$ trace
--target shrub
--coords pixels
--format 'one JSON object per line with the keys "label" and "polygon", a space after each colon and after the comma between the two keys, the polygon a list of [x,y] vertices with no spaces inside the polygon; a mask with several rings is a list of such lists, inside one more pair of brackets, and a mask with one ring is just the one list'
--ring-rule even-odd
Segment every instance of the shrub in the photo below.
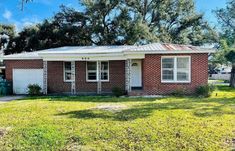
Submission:
{"label": "shrub", "polygon": [[112,92],[114,96],[119,97],[123,95],[124,95],[124,90],[118,87],[114,87],[113,89],[112,87]]}
{"label": "shrub", "polygon": [[182,89],[179,88],[175,90],[171,93],[171,95],[178,97],[185,95],[185,89],[180,88]]}
{"label": "shrub", "polygon": [[196,94],[200,96],[207,97],[209,97],[214,90],[215,90],[215,86],[213,85],[212,85],[206,84],[208,85],[203,85],[196,88]]}
{"label": "shrub", "polygon": [[41,95],[41,87],[37,84],[31,84],[29,85],[28,86],[28,94],[31,95]]}

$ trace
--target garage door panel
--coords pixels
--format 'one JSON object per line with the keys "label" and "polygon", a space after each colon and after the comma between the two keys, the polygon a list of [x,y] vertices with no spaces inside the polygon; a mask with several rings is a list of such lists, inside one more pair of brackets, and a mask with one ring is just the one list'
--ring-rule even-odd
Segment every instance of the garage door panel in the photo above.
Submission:
{"label": "garage door panel", "polygon": [[28,88],[27,88],[29,84],[38,84],[42,89],[43,83],[43,69],[13,69],[13,92],[16,94],[27,94]]}

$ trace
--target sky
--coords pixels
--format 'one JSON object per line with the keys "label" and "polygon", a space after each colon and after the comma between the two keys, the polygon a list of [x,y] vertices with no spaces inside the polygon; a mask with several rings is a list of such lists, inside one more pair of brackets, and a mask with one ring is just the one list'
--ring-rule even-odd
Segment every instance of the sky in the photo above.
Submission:
{"label": "sky", "polygon": [[[16,30],[19,31],[23,29],[23,27],[35,24],[43,21],[44,19],[52,17],[55,13],[59,11],[59,6],[63,4],[64,5],[70,7],[72,7],[78,10],[82,11],[82,7],[79,3],[79,0],[35,0],[31,3],[26,4],[23,11],[21,11],[21,5],[20,0],[0,0],[0,23],[10,24],[14,24],[16,26]],[[194,0],[195,2],[197,11],[205,14],[205,19],[209,21],[209,23],[213,25],[213,26],[217,26],[217,21],[212,11],[213,10],[217,8],[222,8],[226,6],[226,1],[228,0]]]}

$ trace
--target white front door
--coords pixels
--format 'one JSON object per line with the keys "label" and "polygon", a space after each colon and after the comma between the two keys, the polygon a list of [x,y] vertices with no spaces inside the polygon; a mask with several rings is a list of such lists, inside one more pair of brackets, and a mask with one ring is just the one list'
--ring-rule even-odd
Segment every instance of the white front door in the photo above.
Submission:
{"label": "white front door", "polygon": [[42,89],[43,83],[43,69],[13,69],[13,93],[16,94],[27,94],[28,89],[28,85],[31,84],[38,84]]}
{"label": "white front door", "polygon": [[132,60],[131,67],[131,87],[142,87],[142,61],[140,60]]}

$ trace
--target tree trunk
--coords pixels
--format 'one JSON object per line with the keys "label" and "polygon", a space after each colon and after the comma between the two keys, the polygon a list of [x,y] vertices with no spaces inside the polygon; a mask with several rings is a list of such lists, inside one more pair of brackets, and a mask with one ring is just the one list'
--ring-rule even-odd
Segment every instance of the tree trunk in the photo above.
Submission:
{"label": "tree trunk", "polygon": [[235,63],[232,64],[231,74],[230,83],[230,87],[231,87],[235,88]]}

